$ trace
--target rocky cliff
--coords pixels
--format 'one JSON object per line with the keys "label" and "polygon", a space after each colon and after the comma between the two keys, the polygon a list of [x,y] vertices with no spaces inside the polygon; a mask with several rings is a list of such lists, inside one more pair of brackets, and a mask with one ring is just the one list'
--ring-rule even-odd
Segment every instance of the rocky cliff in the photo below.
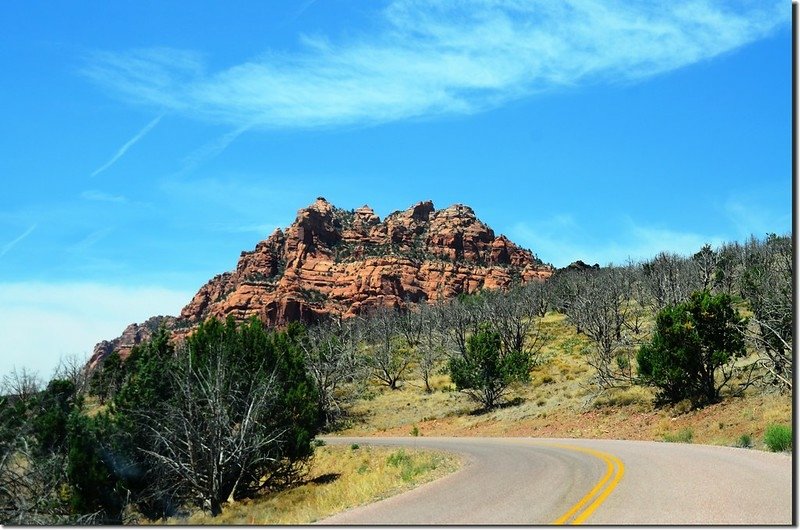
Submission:
{"label": "rocky cliff", "polygon": [[401,307],[408,303],[440,300],[482,289],[503,288],[515,283],[548,278],[554,270],[539,260],[528,250],[519,247],[502,235],[496,237],[492,229],[478,219],[470,207],[458,204],[437,211],[430,201],[419,203],[404,211],[392,213],[382,221],[368,205],[349,211],[337,208],[319,197],[312,205],[299,211],[295,222],[284,230],[277,230],[250,251],[242,252],[236,269],[216,276],[203,286],[177,317],[154,317],[142,324],[131,324],[119,338],[99,343],[89,364],[93,365],[116,348],[124,357],[133,345],[148,337],[161,323],[181,334],[209,317],[243,320],[255,315],[274,326],[295,320],[314,322],[328,315],[355,316],[377,306]]}

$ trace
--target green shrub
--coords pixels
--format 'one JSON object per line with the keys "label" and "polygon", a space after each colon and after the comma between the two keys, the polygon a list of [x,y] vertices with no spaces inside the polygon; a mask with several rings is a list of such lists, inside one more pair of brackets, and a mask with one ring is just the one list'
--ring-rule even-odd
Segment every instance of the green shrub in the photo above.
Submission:
{"label": "green shrub", "polygon": [[777,452],[791,450],[792,446],[792,432],[791,427],[784,425],[771,425],[767,427],[764,436],[764,440],[765,444],[770,451]]}
{"label": "green shrub", "polygon": [[420,432],[418,426],[414,425],[411,430],[410,432],[411,436],[417,437],[420,436]]}
{"label": "green shrub", "polygon": [[388,464],[394,467],[398,467],[407,466],[411,464],[411,459],[409,455],[404,452],[403,448],[389,455],[387,459]]}
{"label": "green shrub", "polygon": [[390,454],[386,461],[390,466],[398,468],[401,479],[405,482],[409,482],[413,480],[418,476],[428,471],[436,469],[441,459],[436,456],[429,457],[417,455],[412,456],[408,454],[402,449]]}
{"label": "green shrub", "polygon": [[735,445],[736,447],[745,448],[752,448],[753,444],[751,435],[747,434],[742,434],[739,438]]}
{"label": "green shrub", "polygon": [[743,335],[741,329],[744,322],[727,293],[714,295],[706,291],[700,291],[692,294],[689,300],[680,304],[665,307],[656,317],[656,329],[651,341],[642,346],[637,354],[638,370],[642,382],[660,389],[656,398],[662,403],[676,403],[689,398],[695,406],[718,401],[721,388],[729,381],[730,373],[721,369],[746,353]]}
{"label": "green shrub", "polygon": [[[132,471],[118,474],[139,512],[150,518],[159,518],[172,512],[175,506],[194,502],[216,515],[227,498],[244,498],[265,487],[283,488],[298,480],[297,468],[313,455],[314,439],[322,423],[316,387],[308,374],[301,345],[306,330],[301,324],[291,323],[284,331],[271,330],[255,317],[240,325],[230,316],[226,321],[210,319],[200,325],[176,350],[163,328],[149,341],[135,347],[126,363],[133,363],[131,373],[113,399],[115,439],[122,449],[115,454],[115,461],[128,462]],[[192,447],[191,453],[179,448]]]}
{"label": "green shrub", "polygon": [[451,379],[458,390],[464,392],[474,400],[482,404],[487,411],[496,407],[511,385],[517,383],[527,383],[530,379],[530,371],[533,366],[531,353],[520,351],[504,351],[500,335],[487,325],[482,325],[480,330],[468,338],[465,355],[452,357],[448,363]]}
{"label": "green shrub", "polygon": [[350,448],[354,451],[359,449],[360,445],[356,443],[352,443]]}

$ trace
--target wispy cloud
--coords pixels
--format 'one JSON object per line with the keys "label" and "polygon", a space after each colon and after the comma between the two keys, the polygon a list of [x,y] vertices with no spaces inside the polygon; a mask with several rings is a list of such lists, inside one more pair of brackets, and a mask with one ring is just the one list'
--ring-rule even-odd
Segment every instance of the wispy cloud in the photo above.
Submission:
{"label": "wispy cloud", "polygon": [[787,198],[786,208],[777,210],[773,207],[768,206],[751,195],[746,198],[738,196],[730,196],[723,206],[723,210],[736,229],[738,237],[743,239],[753,235],[760,237],[772,232],[781,234],[791,232],[792,223],[791,210],[791,197]]}
{"label": "wispy cloud", "polygon": [[109,161],[94,171],[91,175],[93,177],[106,170],[119,160],[131,147],[139,141],[158,124],[165,114],[161,114],[150,122],[133,137],[129,140],[121,147],[118,150]]}
{"label": "wispy cloud", "polygon": [[82,253],[113,232],[113,227],[107,227],[96,230],[88,234],[82,239],[68,248],[69,252]]}
{"label": "wispy cloud", "polygon": [[[193,292],[153,286],[124,286],[89,282],[71,283],[13,282],[0,284],[0,353],[0,375],[9,372],[14,366],[30,368],[45,376],[51,373],[62,355],[78,354],[88,359],[95,344],[101,340],[116,337],[132,322],[141,322],[153,315],[177,314],[182,306],[190,300]],[[41,333],[42,322],[47,322],[48,333]],[[56,335],[58,340],[51,340]]]}
{"label": "wispy cloud", "polygon": [[603,265],[614,264],[622,265],[629,261],[640,261],[652,258],[662,251],[684,255],[694,254],[706,243],[716,247],[727,241],[721,236],[679,231],[638,223],[629,218],[622,220],[615,231],[612,239],[599,240],[585,230],[570,216],[563,215],[534,224],[526,223],[516,223],[511,230],[512,239],[530,248],[542,259],[559,267],[563,267],[577,260]]}
{"label": "wispy cloud", "polygon": [[246,124],[211,141],[202,146],[183,159],[183,166],[176,176],[181,176],[192,172],[199,166],[219,155],[242,134],[253,126],[250,124]]}
{"label": "wispy cloud", "polygon": [[114,195],[104,192],[96,190],[86,190],[80,194],[82,199],[91,201],[115,203],[126,203],[128,199],[124,196],[118,195]]}
{"label": "wispy cloud", "polygon": [[539,92],[596,82],[632,82],[715,57],[757,40],[790,21],[790,8],[784,0],[718,2],[710,0],[677,0],[668,2],[589,0],[486,0],[462,3],[413,0],[394,0],[379,13],[375,30],[353,36],[305,35],[296,52],[270,50],[258,57],[218,71],[209,71],[200,52],[159,48],[93,55],[84,73],[124,97],[218,123],[284,128],[371,124],[424,116],[473,113]]}
{"label": "wispy cloud", "polygon": [[292,190],[256,175],[233,173],[221,176],[188,179],[174,178],[165,179],[160,184],[159,190],[164,196],[181,201],[189,201],[207,213],[206,223],[213,222],[212,218],[217,214],[224,219],[225,226],[251,226],[264,224],[264,211],[269,211],[308,198],[308,192],[304,190]]}
{"label": "wispy cloud", "polygon": [[0,248],[0,257],[5,255],[14,247],[19,243],[26,238],[36,229],[38,224],[36,222],[32,225],[20,235]]}
{"label": "wispy cloud", "polygon": [[299,17],[315,4],[318,0],[306,0],[301,3],[299,7],[291,14],[290,20],[295,19]]}

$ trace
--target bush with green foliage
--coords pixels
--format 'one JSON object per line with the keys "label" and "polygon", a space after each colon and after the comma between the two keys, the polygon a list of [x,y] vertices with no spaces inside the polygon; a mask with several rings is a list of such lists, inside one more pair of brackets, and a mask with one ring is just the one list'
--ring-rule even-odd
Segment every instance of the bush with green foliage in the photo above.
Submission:
{"label": "bush with green foliage", "polygon": [[742,434],[736,442],[735,446],[741,448],[753,448],[753,443],[752,438],[750,434]]}
{"label": "bush with green foliage", "polygon": [[790,426],[782,425],[769,425],[765,431],[764,438],[765,444],[770,451],[777,452],[786,451],[792,449],[792,430]]}
{"label": "bush with green foliage", "polygon": [[111,432],[112,426],[108,417],[103,415],[90,418],[76,410],[70,415],[68,425],[68,452],[66,473],[70,487],[70,505],[72,513],[84,515],[83,519],[78,520],[83,523],[122,524],[122,515],[126,499],[126,490],[115,468],[112,453],[108,452],[107,438]]}
{"label": "bush with green foliage", "polygon": [[713,295],[706,291],[694,292],[688,301],[663,308],[657,316],[655,332],[650,342],[641,347],[637,356],[639,375],[643,383],[657,387],[659,391],[657,398],[661,403],[675,403],[688,398],[696,405],[716,402],[719,398],[719,392],[732,376],[733,361],[745,355],[745,345],[742,330],[744,321],[733,306],[730,297],[726,294]]}
{"label": "bush with green foliage", "polygon": [[465,393],[489,410],[497,406],[512,384],[529,382],[532,359],[528,352],[514,351],[503,351],[500,335],[487,326],[483,326],[478,332],[468,338],[465,355],[452,357],[449,362],[450,377],[458,390]]}
{"label": "bush with green foliage", "polygon": [[176,485],[165,489],[163,468],[146,449],[152,446],[153,426],[143,418],[146,413],[155,413],[162,410],[172,402],[175,394],[174,380],[168,375],[174,372],[177,361],[174,347],[170,340],[170,333],[161,327],[150,339],[134,347],[124,364],[125,377],[111,404],[113,429],[106,441],[108,454],[117,462],[115,469],[130,497],[130,502],[136,505],[140,513],[152,520],[173,514],[185,492]]}
{"label": "bush with green foliage", "polygon": [[295,480],[302,463],[313,451],[311,443],[320,426],[317,390],[306,371],[299,343],[305,331],[302,325],[291,323],[285,331],[270,331],[256,318],[238,327],[231,317],[225,322],[210,320],[200,325],[178,350],[174,351],[165,333],[158,333],[149,343],[133,352],[130,361],[137,364],[114,400],[119,433],[117,447],[130,471],[124,483],[135,495],[141,511],[151,517],[166,514],[177,505],[194,502],[216,514],[224,501],[248,496],[263,488],[284,486]]}
{"label": "bush with green foliage", "polygon": [[66,448],[68,444],[68,419],[80,400],[76,398],[74,384],[68,380],[53,379],[44,390],[9,395],[0,397],[0,524],[15,524],[58,525],[73,522],[67,500],[70,487],[64,475]]}
{"label": "bush with green foliage", "polygon": [[118,351],[114,351],[103,359],[101,364],[94,371],[89,382],[91,393],[100,398],[101,403],[105,403],[106,400],[114,397],[122,385],[127,371],[126,369],[131,363],[123,363]]}
{"label": "bush with green foliage", "polygon": [[61,450],[66,441],[68,419],[75,403],[75,385],[67,380],[54,379],[48,383],[47,387],[41,394],[38,401],[39,409],[32,422],[33,430],[36,441],[36,452],[43,455]]}

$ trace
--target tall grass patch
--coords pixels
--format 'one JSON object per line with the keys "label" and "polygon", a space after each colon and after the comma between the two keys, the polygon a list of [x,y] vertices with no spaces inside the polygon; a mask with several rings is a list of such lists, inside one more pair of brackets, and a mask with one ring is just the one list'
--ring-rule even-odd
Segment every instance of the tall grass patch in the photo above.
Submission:
{"label": "tall grass patch", "polygon": [[167,521],[171,524],[212,525],[247,524],[252,525],[308,524],[351,508],[385,498],[445,475],[458,469],[460,462],[458,457],[451,454],[424,450],[375,447],[354,444],[350,445],[328,445],[317,448],[306,482],[296,488],[225,506],[219,516],[213,517],[203,513],[197,513],[186,519]]}
{"label": "tall grass patch", "polygon": [[676,443],[692,443],[694,433],[691,428],[686,427],[682,429],[676,433],[671,433],[665,434],[663,438],[665,442]]}
{"label": "tall grass patch", "polygon": [[410,482],[419,477],[436,470],[442,463],[436,458],[414,458],[403,449],[401,449],[388,456],[387,460],[387,464],[398,469],[399,475],[403,482]]}
{"label": "tall grass patch", "polygon": [[786,425],[774,424],[768,426],[765,431],[764,438],[765,444],[770,451],[777,452],[791,450],[792,446],[792,428]]}

